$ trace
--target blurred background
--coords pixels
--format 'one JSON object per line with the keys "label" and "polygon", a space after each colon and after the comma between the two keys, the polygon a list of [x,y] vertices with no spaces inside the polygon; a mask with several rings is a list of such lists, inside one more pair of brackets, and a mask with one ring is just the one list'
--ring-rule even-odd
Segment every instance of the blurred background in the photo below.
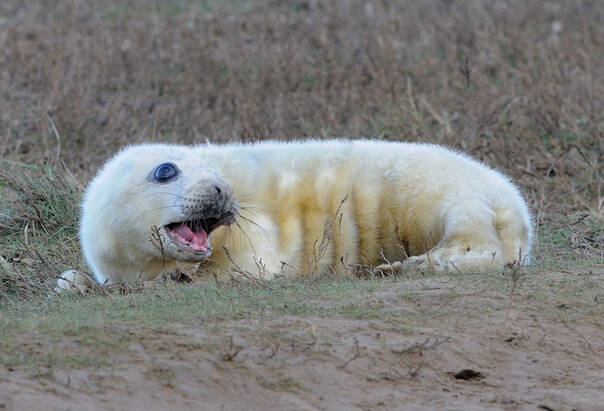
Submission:
{"label": "blurred background", "polygon": [[[521,1],[439,0],[394,1],[244,0],[96,0],[34,1],[3,0],[0,4],[0,195],[0,238],[23,238],[23,232],[44,228],[49,238],[62,231],[76,248],[77,203],[85,185],[104,160],[123,145],[147,141],[190,143],[339,137],[432,142],[457,148],[512,176],[529,202],[539,227],[538,250],[579,256],[602,255],[602,168],[604,148],[604,2],[584,0]],[[4,253],[17,261],[22,245]]]}

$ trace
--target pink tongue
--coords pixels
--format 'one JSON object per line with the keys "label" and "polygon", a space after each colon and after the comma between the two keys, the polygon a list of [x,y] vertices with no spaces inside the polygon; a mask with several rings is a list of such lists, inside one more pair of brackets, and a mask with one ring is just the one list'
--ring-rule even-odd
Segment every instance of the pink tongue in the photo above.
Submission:
{"label": "pink tongue", "polygon": [[195,250],[207,249],[207,233],[201,228],[195,234],[187,225],[183,224],[175,228],[173,232],[176,236],[177,239],[181,239],[189,243],[189,247]]}
{"label": "pink tongue", "polygon": [[177,234],[185,240],[185,241],[190,242],[195,236],[195,235],[192,231],[187,225],[183,224],[181,224],[176,228],[172,231],[176,234]]}

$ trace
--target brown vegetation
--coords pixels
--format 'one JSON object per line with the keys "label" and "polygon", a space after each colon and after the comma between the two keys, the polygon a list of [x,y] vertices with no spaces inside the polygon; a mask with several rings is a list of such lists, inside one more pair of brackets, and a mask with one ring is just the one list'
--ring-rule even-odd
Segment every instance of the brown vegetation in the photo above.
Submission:
{"label": "brown vegetation", "polygon": [[601,20],[604,7],[597,1],[482,2],[420,1],[408,2],[236,1],[106,1],[26,2],[7,0],[0,7],[0,148],[5,158],[34,162],[62,159],[75,172],[89,176],[106,157],[124,144],[154,139],[188,143],[336,136],[436,142],[456,147],[512,175],[524,189],[540,222],[564,214],[566,223],[577,224],[589,246],[603,239],[591,225],[601,219],[601,166],[604,153],[604,85]]}

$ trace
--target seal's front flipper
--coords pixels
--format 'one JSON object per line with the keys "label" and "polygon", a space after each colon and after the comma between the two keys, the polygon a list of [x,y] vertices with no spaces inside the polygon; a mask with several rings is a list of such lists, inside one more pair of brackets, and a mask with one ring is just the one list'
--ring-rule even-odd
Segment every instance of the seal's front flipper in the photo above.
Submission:
{"label": "seal's front flipper", "polygon": [[55,292],[59,294],[72,290],[77,290],[81,292],[85,291],[93,286],[93,284],[89,277],[83,274],[76,270],[71,269],[63,272],[60,277],[57,281],[57,285],[54,289]]}

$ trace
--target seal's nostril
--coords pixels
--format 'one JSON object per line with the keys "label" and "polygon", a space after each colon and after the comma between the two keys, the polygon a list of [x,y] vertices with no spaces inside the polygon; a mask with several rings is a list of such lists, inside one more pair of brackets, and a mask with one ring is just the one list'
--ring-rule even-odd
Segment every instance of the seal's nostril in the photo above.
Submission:
{"label": "seal's nostril", "polygon": [[214,189],[215,189],[218,195],[222,194],[221,193],[221,189],[216,185],[214,185]]}

